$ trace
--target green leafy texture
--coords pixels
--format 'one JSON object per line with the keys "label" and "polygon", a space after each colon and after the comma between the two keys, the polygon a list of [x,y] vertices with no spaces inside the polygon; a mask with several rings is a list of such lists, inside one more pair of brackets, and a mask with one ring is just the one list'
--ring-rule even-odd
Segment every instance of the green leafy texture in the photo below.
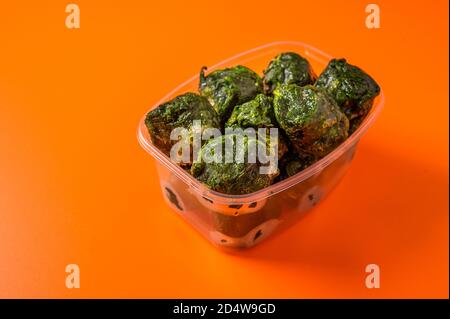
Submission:
{"label": "green leafy texture", "polygon": [[360,124],[370,110],[372,106],[374,98],[380,93],[380,88],[376,82],[365,72],[356,66],[347,63],[345,59],[332,59],[317,80],[316,87],[325,89],[336,101],[340,108],[346,115],[350,121],[350,133],[354,131]]}
{"label": "green leafy texture", "polygon": [[288,85],[280,85],[274,92],[274,112],[277,120],[289,139],[294,150],[299,155],[306,154],[319,158],[325,156],[347,138],[349,122],[346,116],[342,113],[334,100],[323,90],[310,85],[303,87],[293,84]]}
{"label": "green leafy texture", "polygon": [[[226,128],[240,128],[244,129],[248,128],[252,128],[256,129],[261,128],[275,128],[279,125],[276,122],[273,111],[272,98],[268,97],[263,94],[258,94],[256,98],[248,102],[235,106],[231,115],[225,125]],[[286,142],[283,137],[280,129],[278,132],[278,141],[274,142],[278,144],[278,148],[279,158],[281,158],[287,150]],[[270,141],[269,130],[267,132],[268,143]]]}
{"label": "green leafy texture", "polygon": [[316,78],[317,77],[308,61],[304,58],[296,53],[290,52],[286,52],[278,55],[272,60],[264,71],[264,89],[266,93],[272,93],[277,86],[281,84],[296,84],[300,86],[304,86],[309,84],[313,84]]}
{"label": "green leafy texture", "polygon": [[262,79],[254,72],[246,67],[238,65],[236,67],[217,70],[205,76],[204,72],[206,68],[202,68],[200,75],[199,91],[203,96],[207,97],[209,101],[221,118],[221,123],[225,123],[232,111],[234,106],[238,104],[241,104],[253,99],[257,94],[262,93]]}
{"label": "green leafy texture", "polygon": [[233,110],[230,117],[226,123],[225,127],[237,128],[238,127],[245,129],[246,128],[270,128],[275,127],[274,122],[274,117],[271,98],[266,96],[262,94],[259,94],[252,100],[242,104],[236,105]]}
{"label": "green leafy texture", "polygon": [[[243,142],[243,149],[239,150],[245,153],[243,164],[236,162],[237,144],[237,134],[229,134],[210,139],[202,148],[198,155],[197,161],[192,164],[191,170],[191,174],[210,188],[218,192],[237,195],[251,193],[271,185],[274,178],[278,175],[278,171],[272,174],[261,174],[260,171],[261,164],[257,162],[255,163],[249,163],[248,158],[248,150],[252,142],[256,147],[260,141],[253,137],[242,136]],[[227,138],[233,142],[233,159],[231,163],[225,163],[225,142]],[[213,160],[208,163],[202,160],[205,153],[208,153]],[[222,149],[222,153],[215,153],[218,147]]]}
{"label": "green leafy texture", "polygon": [[[201,127],[202,131],[207,128],[220,128],[220,123],[218,115],[211,106],[206,98],[194,93],[186,93],[176,97],[172,100],[161,105],[147,114],[145,121],[147,127],[153,144],[170,157],[170,149],[177,141],[171,140],[170,137],[172,130],[178,127],[185,128],[189,131],[190,138],[193,134],[193,120],[201,120]],[[192,138],[190,147],[192,151]]]}

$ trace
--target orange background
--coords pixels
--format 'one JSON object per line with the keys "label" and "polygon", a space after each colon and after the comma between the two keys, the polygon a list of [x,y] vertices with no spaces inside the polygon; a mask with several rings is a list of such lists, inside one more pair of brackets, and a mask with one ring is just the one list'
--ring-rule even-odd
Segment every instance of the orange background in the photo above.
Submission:
{"label": "orange background", "polygon": [[[71,31],[65,27],[65,7],[70,1],[3,1],[0,15],[0,297],[264,297],[279,298],[328,297],[335,298],[448,297],[448,6],[447,1],[377,1],[381,10],[381,29],[370,30],[365,27],[365,7],[370,1],[228,1],[99,1],[73,0],[81,9],[81,29]],[[281,40],[301,41],[361,66],[379,82],[386,94],[386,105],[379,119],[363,138],[349,172],[332,194],[313,212],[289,229],[254,248],[236,255],[225,254],[214,248],[166,206],[160,193],[154,161],[137,143],[136,130],[139,119],[149,107],[179,83],[197,73],[202,65],[211,65],[235,54],[266,43]],[[365,288],[365,265],[375,263],[381,267],[381,289]],[[81,289],[65,288],[65,265],[77,263],[81,270]]]}

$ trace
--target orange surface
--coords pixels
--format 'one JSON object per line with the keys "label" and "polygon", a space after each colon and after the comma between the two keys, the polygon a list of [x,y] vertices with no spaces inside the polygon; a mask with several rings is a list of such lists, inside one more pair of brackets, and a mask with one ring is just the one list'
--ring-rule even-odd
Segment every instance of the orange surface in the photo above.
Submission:
{"label": "orange surface", "polygon": [[[448,1],[377,1],[381,10],[381,29],[369,30],[364,25],[366,1],[289,1],[285,4],[268,1],[157,1],[99,1],[73,0],[81,9],[81,29],[71,31],[65,27],[67,1],[3,1],[0,16],[0,297],[288,297],[363,297],[448,297],[448,92]],[[197,72],[202,65],[210,65],[242,51],[276,40],[303,41],[335,56],[342,56],[367,70],[383,87],[387,103],[379,119],[362,140],[351,168],[336,190],[314,211],[288,230],[252,249],[235,256],[218,251],[173,213],[162,200],[153,159],[137,144],[136,128],[141,115],[168,91]],[[381,267],[381,289],[366,289],[364,267],[374,262]],[[81,271],[81,289],[65,288],[65,265],[77,263]]]}

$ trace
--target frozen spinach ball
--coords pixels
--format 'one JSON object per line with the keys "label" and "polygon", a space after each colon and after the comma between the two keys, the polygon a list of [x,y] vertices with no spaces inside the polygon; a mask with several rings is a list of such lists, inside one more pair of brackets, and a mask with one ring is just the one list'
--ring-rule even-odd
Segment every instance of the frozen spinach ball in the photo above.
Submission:
{"label": "frozen spinach ball", "polygon": [[229,118],[226,123],[225,127],[233,127],[247,128],[251,127],[256,128],[268,128],[275,127],[274,123],[275,123],[272,105],[272,99],[262,94],[260,94],[255,97],[257,98],[242,104],[236,105],[233,110]]}
{"label": "frozen spinach ball", "polygon": [[291,143],[293,149],[298,155],[307,154],[319,158],[325,156],[347,138],[348,134],[348,120],[339,108],[334,100],[323,90],[310,85],[302,87],[294,84],[288,85],[280,85],[274,92],[274,112],[278,123],[285,132]]}
{"label": "frozen spinach ball", "polygon": [[[275,166],[270,173],[262,173],[260,169],[263,165],[256,157],[256,161],[251,159],[252,149],[256,150],[260,141],[253,137],[241,136],[234,134],[229,134],[213,138],[204,144],[198,156],[197,161],[192,164],[191,173],[193,176],[213,190],[218,192],[237,195],[251,193],[264,188],[272,184],[273,179],[278,175],[278,170]],[[241,161],[236,154],[239,152],[244,154]],[[227,154],[231,155],[230,160],[227,160]],[[231,149],[225,145],[232,145]]]}
{"label": "frozen spinach ball", "polygon": [[151,111],[146,115],[145,124],[148,129],[152,143],[167,155],[170,156],[170,151],[173,145],[179,141],[170,139],[171,131],[177,128],[184,128],[188,130],[190,146],[192,150],[192,140],[194,119],[201,121],[201,132],[207,128],[220,128],[220,123],[218,115],[211,106],[206,98],[194,93],[185,93],[159,106],[155,109]]}
{"label": "frozen spinach ball", "polygon": [[[268,97],[263,94],[258,94],[256,98],[248,102],[235,106],[231,115],[225,125],[226,128],[243,128],[241,129],[253,128],[256,130],[260,128],[278,128],[273,111],[272,98]],[[278,151],[279,157],[280,159],[287,150],[286,142],[282,135],[282,131],[278,130],[278,140],[273,142],[278,144]],[[270,142],[270,131],[266,129],[266,136]]]}
{"label": "frozen spinach ball", "polygon": [[316,87],[325,89],[335,100],[341,109],[346,115],[350,121],[350,132],[353,132],[359,125],[370,110],[372,106],[374,98],[380,93],[380,88],[373,78],[356,66],[347,63],[345,59],[332,59],[317,80]]}
{"label": "frozen spinach ball", "polygon": [[309,84],[313,84],[316,78],[311,66],[306,59],[296,53],[290,52],[286,52],[278,55],[273,59],[264,71],[264,88],[267,93],[272,93],[277,86],[281,84],[296,84],[300,86],[304,86]]}
{"label": "frozen spinach ball", "polygon": [[262,93],[262,80],[258,74],[246,67],[238,65],[239,66],[214,71],[207,75],[204,74],[205,68],[201,69],[200,77],[199,90],[202,95],[208,98],[209,101],[219,115],[223,124],[226,121],[230,115],[235,105],[244,103],[253,99],[257,94]]}

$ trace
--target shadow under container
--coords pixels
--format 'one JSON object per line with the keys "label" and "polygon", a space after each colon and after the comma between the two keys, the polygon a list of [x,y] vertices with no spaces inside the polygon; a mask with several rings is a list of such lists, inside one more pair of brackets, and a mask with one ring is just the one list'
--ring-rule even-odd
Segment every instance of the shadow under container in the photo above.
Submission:
{"label": "shadow under container", "polygon": [[[319,203],[335,187],[345,174],[352,160],[359,140],[379,115],[384,103],[384,98],[382,90],[375,100],[372,109],[357,130],[345,141],[329,154],[306,169],[291,177],[251,194],[239,195],[228,195],[211,190],[186,172],[156,147],[152,143],[144,122],[145,114],[141,119],[138,129],[138,140],[142,147],[155,158],[162,192],[167,204],[216,246],[229,249],[248,248],[257,244],[274,232],[284,228],[299,220],[301,216]],[[237,55],[208,68],[209,72],[218,69],[240,65],[246,66],[257,72],[264,69],[272,58],[283,52],[295,52],[308,59],[317,75],[324,69],[332,57],[309,45],[297,42],[276,42],[264,45]],[[154,105],[149,111],[180,94],[197,91],[200,76],[196,75],[180,85]]]}

